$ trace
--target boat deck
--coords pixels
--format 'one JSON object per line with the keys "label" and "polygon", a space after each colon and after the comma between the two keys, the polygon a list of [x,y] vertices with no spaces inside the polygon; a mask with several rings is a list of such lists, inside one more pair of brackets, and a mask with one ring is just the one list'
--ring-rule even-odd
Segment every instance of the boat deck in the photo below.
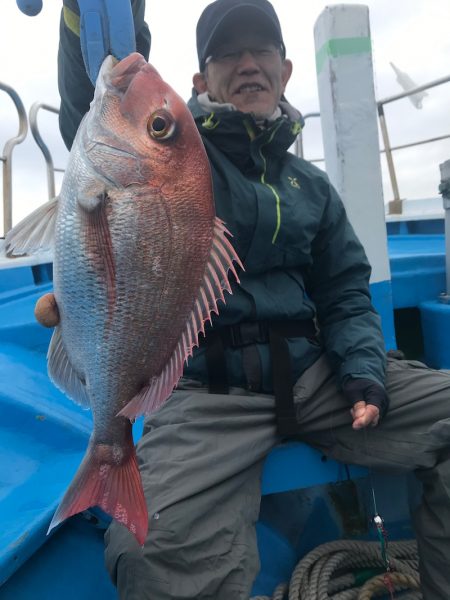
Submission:
{"label": "boat deck", "polygon": [[[33,310],[36,300],[52,288],[52,265],[23,258],[14,263],[14,268],[5,269],[12,263],[4,258],[0,268],[0,405],[3,417],[0,427],[0,477],[2,484],[0,499],[0,600],[13,597],[26,598],[31,581],[33,586],[43,577],[42,569],[58,563],[58,556],[64,543],[64,557],[82,570],[102,569],[102,528],[95,527],[82,516],[75,517],[61,527],[50,539],[45,533],[58,503],[84,455],[92,424],[90,412],[73,403],[53,386],[46,375],[46,351],[52,333],[34,322]],[[444,235],[396,236],[389,239],[394,307],[416,306],[419,301],[433,298],[442,291],[445,283]],[[352,479],[364,476],[367,471],[353,467],[348,471],[333,461],[323,462],[318,453],[302,444],[290,443],[274,450],[267,460],[262,482],[263,493],[267,495],[344,480],[349,474]],[[73,569],[65,565],[45,598],[80,598],[80,588],[75,585],[73,597],[64,587],[74,576]],[[82,598],[115,599],[115,591],[103,570],[96,589]],[[272,545],[273,530],[260,523],[259,536],[269,536]],[[280,562],[284,569],[294,561],[285,557]],[[135,436],[139,436],[143,424],[138,422],[135,428]],[[82,539],[83,557],[79,556]],[[410,535],[408,525],[402,525]],[[303,469],[294,469],[299,463]],[[285,542],[279,540],[281,549]]]}

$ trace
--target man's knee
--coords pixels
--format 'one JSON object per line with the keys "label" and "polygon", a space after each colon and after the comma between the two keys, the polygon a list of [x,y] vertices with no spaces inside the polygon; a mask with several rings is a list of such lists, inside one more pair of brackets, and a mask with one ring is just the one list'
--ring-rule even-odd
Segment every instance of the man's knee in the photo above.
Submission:
{"label": "man's knee", "polygon": [[134,536],[124,527],[113,521],[105,534],[105,564],[113,584],[116,586],[120,600],[144,600],[154,598],[155,586],[151,585],[148,579],[150,569],[146,563],[143,548],[139,546]]}

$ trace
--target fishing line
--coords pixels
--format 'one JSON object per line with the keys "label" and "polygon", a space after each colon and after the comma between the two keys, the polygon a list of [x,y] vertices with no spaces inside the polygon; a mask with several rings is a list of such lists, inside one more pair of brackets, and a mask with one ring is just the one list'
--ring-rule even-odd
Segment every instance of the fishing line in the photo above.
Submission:
{"label": "fishing line", "polygon": [[[371,522],[376,529],[377,541],[364,541],[348,539],[327,542],[318,546],[302,557],[292,572],[289,583],[281,583],[275,590],[272,596],[253,596],[251,600],[337,600],[351,599],[370,600],[381,595],[390,600],[395,600],[396,589],[402,594],[409,589],[408,598],[421,599],[417,544],[415,540],[390,541],[388,550],[388,535],[383,518],[378,511],[373,469],[369,466],[367,478],[370,488],[370,512],[374,512]],[[365,453],[369,456],[368,430],[364,428],[363,434]],[[349,470],[346,465],[347,480],[351,479]]]}
{"label": "fishing line", "polygon": [[[372,467],[368,466],[369,482],[371,491],[373,507],[373,514],[372,521],[375,527],[380,545],[380,549],[381,555],[385,569],[384,579],[384,583],[390,595],[390,600],[394,600],[394,586],[391,578],[392,568],[388,553],[388,537],[387,532],[384,526],[384,520],[378,512],[376,498]],[[368,440],[367,427],[363,427],[364,436],[364,440],[366,455],[369,455],[368,448]]]}

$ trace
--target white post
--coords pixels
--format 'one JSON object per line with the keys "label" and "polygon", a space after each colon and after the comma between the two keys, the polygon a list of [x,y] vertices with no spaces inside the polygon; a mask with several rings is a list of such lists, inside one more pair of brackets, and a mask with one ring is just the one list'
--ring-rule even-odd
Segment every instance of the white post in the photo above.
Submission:
{"label": "white post", "polygon": [[361,5],[343,4],[326,7],[316,21],[315,32],[316,60],[321,118],[326,169],[331,181],[343,199],[350,220],[364,247],[372,267],[371,288],[374,303],[382,318],[387,348],[395,347],[392,299],[387,243],[378,137],[377,108],[375,97],[368,7]]}

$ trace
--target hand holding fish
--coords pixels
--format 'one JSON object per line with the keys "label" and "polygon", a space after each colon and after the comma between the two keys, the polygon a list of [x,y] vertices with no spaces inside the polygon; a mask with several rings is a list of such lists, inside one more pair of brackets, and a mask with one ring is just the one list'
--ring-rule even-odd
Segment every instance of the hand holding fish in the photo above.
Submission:
{"label": "hand holding fish", "polygon": [[[120,60],[132,53],[136,50],[135,32],[131,5],[128,0],[119,2],[115,0],[77,0],[79,8],[80,36],[80,42],[84,63],[91,82],[95,85],[100,68],[108,53]],[[64,0],[66,11],[70,4],[75,8],[74,0]]]}

